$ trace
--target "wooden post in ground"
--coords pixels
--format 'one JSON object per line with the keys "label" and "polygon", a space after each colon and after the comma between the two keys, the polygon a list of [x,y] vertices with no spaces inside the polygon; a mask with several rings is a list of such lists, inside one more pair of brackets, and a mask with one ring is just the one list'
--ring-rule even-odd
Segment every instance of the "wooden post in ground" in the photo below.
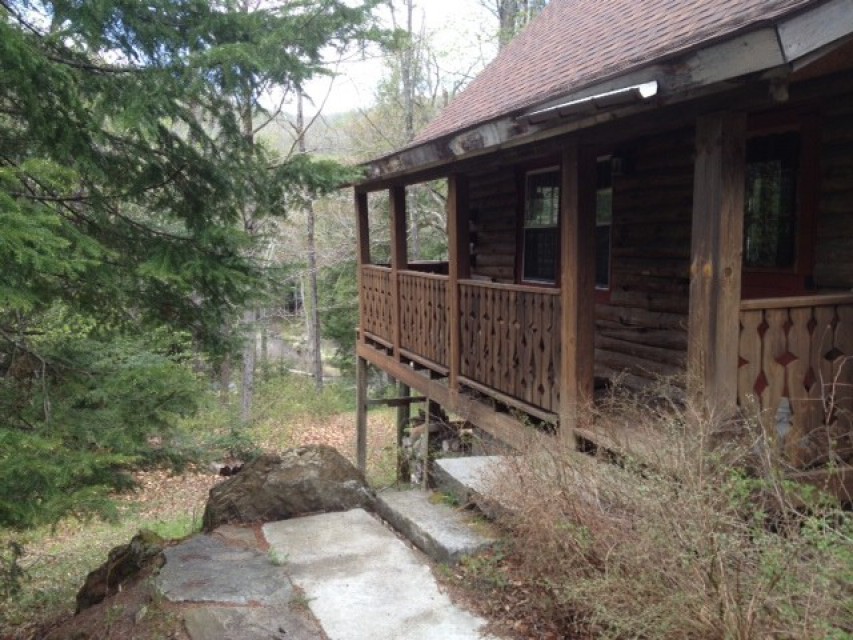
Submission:
{"label": "wooden post in ground", "polygon": [[[397,480],[408,480],[410,473],[408,462],[402,455],[403,449],[403,441],[405,429],[408,425],[411,414],[411,405],[407,402],[402,404],[398,405],[396,418],[397,442]],[[409,386],[399,381],[398,386],[398,397],[405,399],[409,399],[411,394]]]}
{"label": "wooden post in ground", "polygon": [[406,195],[405,186],[395,186],[390,189],[389,195],[390,199],[391,227],[390,239],[391,249],[391,285],[392,307],[392,336],[393,352],[395,359],[400,360],[400,291],[399,272],[407,268],[406,207]]}
{"label": "wooden post in ground", "polygon": [[356,362],[357,414],[356,455],[358,468],[362,473],[366,473],[367,453],[367,422],[368,400],[368,361],[361,357],[357,357]]}
{"label": "wooden post in ground", "polygon": [[560,394],[559,419],[561,436],[566,444],[574,445],[574,430],[581,427],[590,416],[594,379],[594,340],[595,336],[594,295],[595,246],[594,229],[595,158],[590,154],[584,153],[574,141],[564,151],[562,161],[560,228],[560,266],[559,277],[561,293]]}
{"label": "wooden post in ground", "polygon": [[703,408],[721,415],[731,415],[736,409],[742,252],[744,213],[746,120],[743,113],[716,113],[697,119],[691,251],[688,341],[688,383],[691,395]]}
{"label": "wooden post in ground", "polygon": [[460,305],[459,280],[470,277],[470,239],[467,178],[461,175],[453,175],[448,178],[447,213],[447,227],[449,266],[448,287],[449,349],[449,373],[448,384],[452,395],[458,393],[459,385],[458,380],[461,363]]}

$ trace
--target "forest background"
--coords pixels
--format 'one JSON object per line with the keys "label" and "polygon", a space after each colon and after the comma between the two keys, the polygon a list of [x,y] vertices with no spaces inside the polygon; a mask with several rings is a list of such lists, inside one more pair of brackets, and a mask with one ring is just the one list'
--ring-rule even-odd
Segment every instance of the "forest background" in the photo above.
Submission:
{"label": "forest background", "polygon": [[[253,419],[253,393],[258,375],[285,372],[312,377],[318,391],[329,378],[346,382],[351,369],[357,310],[354,219],[349,192],[338,187],[357,176],[357,163],[405,145],[544,4],[530,0],[469,0],[470,21],[459,21],[450,37],[439,37],[430,20],[445,4],[423,0],[154,0],[150,1],[0,0],[0,427],[0,525],[17,531],[56,521],[69,514],[110,513],[110,493],[127,485],[129,470],[160,464],[183,464],[199,454],[179,426],[214,399],[234,411],[230,436],[236,444]],[[444,186],[436,183],[409,190],[409,248],[413,261],[446,258]],[[356,108],[331,114],[339,74],[356,62],[379,70],[377,84]],[[387,204],[377,201],[373,251],[380,261],[387,247]]]}

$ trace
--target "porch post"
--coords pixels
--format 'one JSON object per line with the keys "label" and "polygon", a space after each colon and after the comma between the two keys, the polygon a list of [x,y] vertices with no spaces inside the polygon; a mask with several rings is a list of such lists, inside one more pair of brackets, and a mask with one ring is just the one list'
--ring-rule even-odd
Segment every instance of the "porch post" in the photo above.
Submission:
{"label": "porch post", "polygon": [[593,396],[595,319],[594,296],[594,204],[592,197],[595,191],[594,159],[580,149],[575,141],[564,150],[562,159],[560,231],[561,340],[560,345],[560,360],[561,364],[559,417],[561,437],[568,443],[574,443],[574,429],[581,427],[589,417],[588,410]]}
{"label": "porch post", "polygon": [[393,352],[395,359],[400,360],[400,316],[399,271],[407,268],[407,251],[406,195],[405,186],[393,186],[389,191],[391,226],[390,240],[391,258],[391,284],[392,306],[392,336]]}
{"label": "porch post", "polygon": [[737,380],[745,178],[746,117],[743,113],[722,112],[700,117],[697,121],[691,252],[688,342],[688,385],[691,395],[704,409],[723,416],[730,415],[735,409],[737,401]]}
{"label": "porch post", "polygon": [[357,415],[356,451],[357,465],[362,474],[366,472],[367,450],[367,422],[368,400],[368,365],[367,360],[357,355],[356,364]]}
{"label": "porch post", "polygon": [[453,175],[448,178],[447,211],[447,226],[449,269],[448,284],[449,352],[449,387],[452,395],[458,391],[459,386],[458,379],[461,365],[460,304],[459,280],[470,277],[470,240],[467,179],[461,175]]}
{"label": "porch post", "polygon": [[369,230],[368,215],[368,193],[356,190],[354,199],[356,216],[357,246],[357,281],[359,296],[359,342],[366,342],[363,323],[364,313],[363,305],[364,299],[362,288],[362,267],[370,262]]}

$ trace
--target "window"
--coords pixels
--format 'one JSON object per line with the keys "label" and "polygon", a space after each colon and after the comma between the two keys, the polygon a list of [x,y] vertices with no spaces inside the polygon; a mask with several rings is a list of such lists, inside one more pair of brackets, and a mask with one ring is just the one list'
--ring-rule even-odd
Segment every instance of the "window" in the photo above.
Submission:
{"label": "window", "polygon": [[595,278],[596,289],[608,290],[610,286],[611,252],[611,234],[613,207],[612,166],[611,157],[601,158],[597,161],[596,195],[596,211],[595,248],[596,271]]}
{"label": "window", "polygon": [[747,144],[745,205],[743,254],[745,267],[757,269],[790,269],[795,266],[797,257],[798,197],[797,188],[800,151],[800,136],[798,132],[786,132],[752,138]]}
{"label": "window", "polygon": [[550,283],[555,283],[558,266],[560,191],[560,172],[556,167],[527,173],[525,177],[525,195],[523,229],[523,255],[522,280],[527,281]]}

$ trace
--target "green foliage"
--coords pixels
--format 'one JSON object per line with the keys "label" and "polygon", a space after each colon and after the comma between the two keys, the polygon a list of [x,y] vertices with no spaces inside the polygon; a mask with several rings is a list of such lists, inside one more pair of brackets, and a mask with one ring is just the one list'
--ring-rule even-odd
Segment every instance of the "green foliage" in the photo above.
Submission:
{"label": "green foliage", "polygon": [[262,239],[255,221],[282,214],[296,201],[327,192],[350,175],[338,165],[301,156],[280,159],[253,140],[252,120],[268,117],[258,100],[265,90],[291,91],[323,70],[323,51],[377,36],[368,18],[373,1],[307,0],[267,3],[252,12],[234,0],[153,0],[149,2],[56,0],[12,0],[0,4],[0,262],[0,477],[0,522],[20,529],[73,512],[109,512],[107,493],[123,483],[123,469],[173,456],[176,420],[193,412],[202,389],[191,367],[219,361],[236,348],[235,319],[268,290],[266,266],[255,259]]}
{"label": "green foliage", "polygon": [[5,377],[0,377],[0,473],[0,524],[21,528],[53,520],[68,512],[97,511],[108,516],[111,512],[107,493],[128,483],[124,473],[129,466],[155,460],[166,447],[151,445],[170,441],[177,419],[194,411],[201,390],[200,381],[184,360],[188,337],[163,330],[135,337],[97,327],[90,317],[73,315],[62,309],[52,309],[43,316],[39,335],[32,337],[27,350],[12,351]]}
{"label": "green foliage", "polygon": [[337,346],[334,364],[347,373],[352,373],[354,369],[355,335],[354,327],[358,326],[358,316],[359,312],[357,282],[357,267],[355,261],[348,261],[323,269],[320,273],[319,284],[320,308],[324,310],[321,318],[323,335],[334,341]]}

